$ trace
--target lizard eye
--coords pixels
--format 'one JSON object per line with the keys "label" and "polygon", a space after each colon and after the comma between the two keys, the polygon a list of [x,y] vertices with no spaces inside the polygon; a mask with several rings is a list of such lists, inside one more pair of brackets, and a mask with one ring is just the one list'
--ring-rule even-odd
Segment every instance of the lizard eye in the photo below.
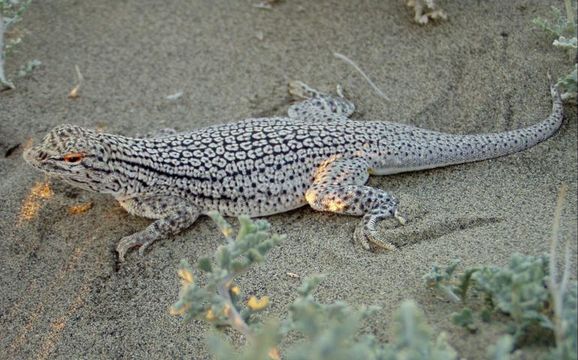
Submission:
{"label": "lizard eye", "polygon": [[85,156],[84,153],[68,153],[64,155],[63,160],[68,163],[77,163],[81,161]]}

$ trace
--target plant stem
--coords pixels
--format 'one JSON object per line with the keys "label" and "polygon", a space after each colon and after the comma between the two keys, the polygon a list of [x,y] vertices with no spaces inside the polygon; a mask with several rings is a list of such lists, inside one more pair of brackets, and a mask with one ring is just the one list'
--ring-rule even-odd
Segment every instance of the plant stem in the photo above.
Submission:
{"label": "plant stem", "polygon": [[[227,317],[229,318],[229,322],[232,327],[245,335],[247,342],[252,342],[255,338],[255,334],[251,330],[248,325],[243,319],[233,303],[230,293],[231,280],[235,277],[246,270],[241,271],[241,272],[233,274],[229,274],[217,288],[217,292],[225,299],[229,309],[226,312]],[[281,359],[279,351],[277,347],[274,347],[269,350],[268,355],[271,360],[279,360]]]}
{"label": "plant stem", "polygon": [[4,69],[4,33],[6,29],[4,22],[4,18],[0,12],[0,91],[7,89],[13,89],[14,85],[6,79]]}
{"label": "plant stem", "polygon": [[554,330],[557,347],[562,344],[564,336],[564,330],[561,322],[562,318],[564,293],[566,289],[569,270],[569,262],[570,262],[568,241],[566,241],[564,271],[560,284],[557,279],[558,275],[557,266],[556,253],[559,237],[560,219],[567,188],[566,184],[562,184],[559,190],[552,228],[552,234],[549,267],[550,277],[549,286],[554,305]]}
{"label": "plant stem", "polygon": [[441,285],[440,284],[440,289],[445,293],[452,302],[459,303],[461,300],[461,298],[455,294],[449,286]]}
{"label": "plant stem", "polygon": [[565,0],[565,6],[567,18],[567,23],[570,28],[571,26],[573,30],[574,28],[574,11],[572,7],[571,0]]}
{"label": "plant stem", "polygon": [[226,300],[228,307],[227,314],[231,326],[246,336],[247,340],[253,340],[253,335],[246,322],[244,321],[235,307],[231,298],[230,293],[228,286],[228,282],[224,282],[219,285],[217,290],[219,294]]}

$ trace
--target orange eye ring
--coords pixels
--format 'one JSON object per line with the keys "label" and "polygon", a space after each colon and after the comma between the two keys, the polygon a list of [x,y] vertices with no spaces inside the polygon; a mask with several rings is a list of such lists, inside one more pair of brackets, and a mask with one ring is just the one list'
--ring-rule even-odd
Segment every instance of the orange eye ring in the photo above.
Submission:
{"label": "orange eye ring", "polygon": [[72,163],[76,163],[81,161],[85,156],[85,154],[83,153],[78,152],[76,153],[72,152],[64,155],[63,159],[65,162]]}

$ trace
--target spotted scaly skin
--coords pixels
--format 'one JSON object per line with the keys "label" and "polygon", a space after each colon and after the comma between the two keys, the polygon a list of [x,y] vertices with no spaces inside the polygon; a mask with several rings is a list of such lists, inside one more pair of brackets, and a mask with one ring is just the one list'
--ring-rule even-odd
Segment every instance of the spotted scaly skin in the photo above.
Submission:
{"label": "spotted scaly skin", "polygon": [[527,149],[552,136],[563,122],[562,103],[557,89],[552,86],[553,109],[548,119],[527,128],[493,134],[469,135],[452,135],[401,124],[375,121],[353,121],[348,118],[354,111],[354,105],[343,97],[339,88],[336,98],[321,93],[300,82],[291,82],[289,92],[306,100],[289,107],[288,117],[259,118],[178,133],[165,130],[158,136],[139,138],[108,134],[72,125],[60,125],[45,136],[42,142],[24,152],[24,159],[33,166],[72,185],[88,190],[113,195],[129,213],[157,220],[144,230],[121,239],[117,247],[119,258],[123,262],[128,249],[140,246],[140,253],[155,241],[178,233],[191,226],[199,216],[215,210],[230,217],[245,214],[254,217],[285,212],[308,204],[316,210],[364,217],[353,236],[366,248],[379,247],[392,250],[396,247],[377,238],[376,224],[381,220],[394,217],[403,223],[404,219],[398,212],[398,200],[383,190],[365,186],[369,174],[383,175],[477,161],[506,155]]}

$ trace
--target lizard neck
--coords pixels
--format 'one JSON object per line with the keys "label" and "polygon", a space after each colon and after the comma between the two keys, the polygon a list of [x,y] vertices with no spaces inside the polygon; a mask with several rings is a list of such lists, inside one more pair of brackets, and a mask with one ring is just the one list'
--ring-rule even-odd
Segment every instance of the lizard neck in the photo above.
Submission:
{"label": "lizard neck", "polygon": [[171,194],[174,189],[174,184],[179,181],[185,180],[192,185],[191,179],[182,173],[192,168],[190,164],[183,164],[183,146],[174,136],[146,139],[129,137],[107,134],[103,134],[102,140],[109,150],[108,163],[113,170],[120,185],[119,192],[114,195],[118,198],[124,198],[147,194],[154,195]]}
{"label": "lizard neck", "polygon": [[116,190],[110,194],[119,199],[129,198],[143,193],[151,180],[143,176],[142,168],[147,166],[144,155],[144,139],[132,138],[119,135],[107,134],[99,134],[99,140],[103,145],[106,150],[106,155],[104,160],[112,173],[111,180],[117,184]]}

